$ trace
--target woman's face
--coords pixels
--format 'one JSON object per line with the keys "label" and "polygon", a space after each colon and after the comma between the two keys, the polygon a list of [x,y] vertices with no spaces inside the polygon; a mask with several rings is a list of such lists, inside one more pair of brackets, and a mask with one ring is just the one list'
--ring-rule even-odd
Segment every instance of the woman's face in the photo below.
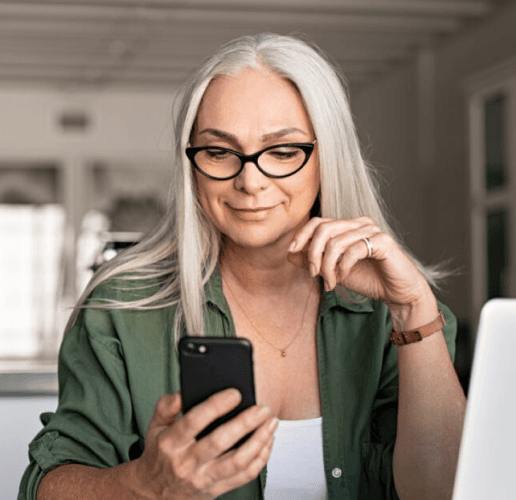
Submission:
{"label": "woman's face", "polygon": [[[315,138],[300,95],[290,82],[265,68],[245,68],[234,75],[219,77],[210,83],[204,95],[198,111],[192,146],[216,146],[229,148],[249,155],[276,144],[313,142]],[[195,170],[199,199],[208,217],[221,233],[237,245],[247,248],[262,248],[282,242],[288,245],[296,231],[309,220],[309,214],[318,193],[320,184],[317,146],[309,161],[300,171],[289,177],[277,179],[267,177],[251,162],[246,163],[242,172],[235,178],[223,181],[211,179]]]}

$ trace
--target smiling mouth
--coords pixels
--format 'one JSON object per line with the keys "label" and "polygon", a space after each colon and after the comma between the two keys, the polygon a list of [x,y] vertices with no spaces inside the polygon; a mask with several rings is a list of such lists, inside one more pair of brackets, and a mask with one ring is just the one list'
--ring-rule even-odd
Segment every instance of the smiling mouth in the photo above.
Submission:
{"label": "smiling mouth", "polygon": [[238,218],[247,221],[258,221],[265,220],[271,212],[276,206],[267,207],[247,208],[239,208],[228,205],[234,212]]}
{"label": "smiling mouth", "polygon": [[275,207],[261,207],[252,209],[246,208],[241,208],[231,207],[235,210],[241,212],[257,213],[270,210],[274,208]]}

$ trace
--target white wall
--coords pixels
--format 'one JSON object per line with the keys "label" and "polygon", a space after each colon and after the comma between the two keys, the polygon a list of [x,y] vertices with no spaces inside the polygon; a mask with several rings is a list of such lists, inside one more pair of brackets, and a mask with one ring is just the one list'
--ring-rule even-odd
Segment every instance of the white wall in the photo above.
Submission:
{"label": "white wall", "polygon": [[390,169],[390,192],[386,197],[404,231],[407,243],[426,263],[454,257],[454,265],[461,268],[462,274],[449,280],[446,293],[441,296],[460,318],[476,319],[470,317],[471,295],[470,261],[469,194],[467,100],[463,85],[465,79],[516,55],[516,7],[513,3],[503,8],[482,24],[472,27],[460,37],[444,43],[435,50],[435,99],[433,105],[433,146],[431,166],[422,166],[418,148],[418,83],[417,62],[399,69],[353,97],[352,106],[362,137],[368,137],[372,147],[371,160]]}
{"label": "white wall", "polygon": [[[174,90],[169,93],[146,93],[111,91],[89,92],[77,92],[8,88],[0,88],[0,161],[13,155],[25,155],[29,156],[45,154],[50,156],[81,155],[92,156],[106,154],[163,156],[170,148],[170,140],[171,112]],[[58,117],[64,110],[84,110],[92,119],[92,128],[84,134],[64,134],[57,124]]]}

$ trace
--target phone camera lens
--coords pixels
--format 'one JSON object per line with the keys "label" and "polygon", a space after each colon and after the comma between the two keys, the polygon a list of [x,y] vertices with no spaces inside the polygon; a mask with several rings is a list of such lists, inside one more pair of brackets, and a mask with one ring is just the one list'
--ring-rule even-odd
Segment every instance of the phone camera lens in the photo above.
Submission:
{"label": "phone camera lens", "polygon": [[184,350],[186,354],[193,354],[195,350],[195,346],[194,343],[190,342],[188,343],[187,343]]}

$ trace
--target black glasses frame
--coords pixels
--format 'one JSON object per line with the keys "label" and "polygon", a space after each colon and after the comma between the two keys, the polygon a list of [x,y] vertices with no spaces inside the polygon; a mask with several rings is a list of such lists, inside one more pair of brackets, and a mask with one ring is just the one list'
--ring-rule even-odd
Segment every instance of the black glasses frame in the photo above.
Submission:
{"label": "black glasses frame", "polygon": [[[218,180],[229,180],[238,176],[243,170],[246,163],[251,162],[256,165],[261,173],[270,178],[285,178],[295,174],[303,168],[309,160],[314,150],[316,139],[311,143],[286,143],[274,145],[250,155],[246,155],[234,150],[217,146],[187,147],[185,151],[187,156],[194,167],[202,174],[211,179]],[[281,147],[297,147],[305,152],[305,159],[301,165],[294,171],[288,174],[282,175],[273,175],[263,170],[258,163],[259,158],[264,152]],[[195,155],[200,151],[211,149],[231,153],[238,157],[241,162],[241,167],[236,173],[230,176],[221,178],[210,175],[205,172],[199,167],[195,161]]]}

